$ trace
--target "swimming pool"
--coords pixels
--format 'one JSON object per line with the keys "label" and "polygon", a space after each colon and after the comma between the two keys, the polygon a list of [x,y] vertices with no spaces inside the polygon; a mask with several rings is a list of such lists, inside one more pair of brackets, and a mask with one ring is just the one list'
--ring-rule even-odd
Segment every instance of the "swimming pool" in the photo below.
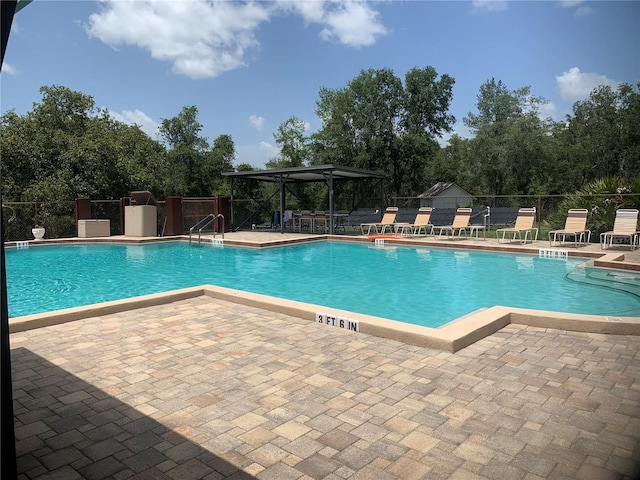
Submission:
{"label": "swimming pool", "polygon": [[206,284],[221,286],[432,327],[439,326],[476,310],[498,305],[576,313],[629,316],[640,316],[640,275],[579,267],[581,259],[558,260],[534,256],[405,246],[377,248],[370,245],[327,241],[260,249],[233,247],[194,246],[183,242],[167,242],[141,245],[105,244],[58,245],[6,250],[9,311],[11,317],[43,312]]}

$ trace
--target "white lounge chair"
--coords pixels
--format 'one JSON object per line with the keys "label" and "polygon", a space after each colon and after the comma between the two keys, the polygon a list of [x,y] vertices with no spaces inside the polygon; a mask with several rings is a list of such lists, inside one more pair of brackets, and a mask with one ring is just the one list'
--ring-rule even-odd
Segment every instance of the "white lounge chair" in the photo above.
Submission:
{"label": "white lounge chair", "polygon": [[381,221],[376,223],[364,223],[360,225],[362,234],[365,235],[365,227],[367,230],[366,235],[370,235],[372,228],[375,234],[383,234],[388,227],[392,232],[398,210],[398,207],[387,207]]}
{"label": "white lounge chair", "polygon": [[[538,228],[534,226],[536,218],[536,207],[531,207],[529,208],[520,208],[516,220],[514,227],[503,228],[496,230],[496,236],[499,243],[509,243],[516,240],[523,244],[527,243],[530,235],[531,242],[537,240],[538,232]],[[506,237],[510,234],[510,238]]]}
{"label": "white lounge chair", "polygon": [[551,248],[552,246],[565,244],[564,243],[567,238],[573,238],[576,247],[590,243],[591,231],[586,228],[588,212],[588,209],[570,209],[568,212],[564,228],[563,229],[553,230],[549,232],[549,240]]}
{"label": "white lounge chair", "polygon": [[617,209],[616,216],[614,223],[613,230],[601,234],[600,239],[602,250],[613,245],[614,239],[623,239],[629,242],[632,251],[638,246],[638,238],[640,234],[637,227],[639,210],[635,209]]}
{"label": "white lounge chair", "polygon": [[466,233],[471,218],[472,210],[471,208],[458,208],[452,224],[443,226],[433,226],[434,230],[439,230],[439,236],[440,238],[445,231],[449,239],[456,236],[461,237],[463,232]]}
{"label": "white lounge chair", "polygon": [[425,236],[430,234],[433,235],[433,230],[434,226],[430,223],[430,219],[432,211],[432,207],[420,207],[412,224],[398,224],[398,233],[402,236],[419,236],[423,231]]}

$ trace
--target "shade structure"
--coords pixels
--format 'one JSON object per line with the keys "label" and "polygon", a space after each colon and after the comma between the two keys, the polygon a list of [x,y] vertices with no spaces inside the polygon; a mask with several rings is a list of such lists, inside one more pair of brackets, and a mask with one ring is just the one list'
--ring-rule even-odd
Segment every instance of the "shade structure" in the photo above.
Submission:
{"label": "shade structure", "polygon": [[[285,188],[286,184],[313,182],[323,182],[328,186],[329,210],[330,219],[334,215],[333,192],[334,182],[349,180],[364,180],[377,179],[381,181],[381,207],[384,202],[384,181],[387,177],[387,173],[330,164],[316,166],[285,168],[281,169],[229,172],[221,173],[231,181],[231,224],[234,220],[233,203],[234,180],[239,179],[278,183],[280,192],[280,225],[281,233],[284,233],[284,223],[282,218],[285,207]],[[333,222],[329,222],[329,233],[334,234]]]}

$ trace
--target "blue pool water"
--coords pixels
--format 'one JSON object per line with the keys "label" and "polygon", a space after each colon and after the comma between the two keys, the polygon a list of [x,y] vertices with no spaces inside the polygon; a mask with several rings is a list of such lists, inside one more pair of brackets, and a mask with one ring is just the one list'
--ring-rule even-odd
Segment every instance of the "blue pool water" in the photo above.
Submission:
{"label": "blue pool water", "polygon": [[318,242],[263,249],[231,247],[191,246],[183,241],[142,245],[94,244],[32,247],[27,249],[6,249],[9,310],[12,317],[206,284],[221,286],[428,326],[438,326],[478,309],[499,305],[579,313],[615,315],[640,315],[640,276],[621,272],[580,268],[581,259],[556,260],[534,256],[441,249],[402,247],[377,248],[369,245],[340,242]]}

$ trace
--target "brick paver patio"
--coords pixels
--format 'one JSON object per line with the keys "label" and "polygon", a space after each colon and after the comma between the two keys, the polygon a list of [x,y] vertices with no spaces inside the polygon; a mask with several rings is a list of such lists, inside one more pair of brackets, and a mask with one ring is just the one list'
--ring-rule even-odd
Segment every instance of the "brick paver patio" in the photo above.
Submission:
{"label": "brick paver patio", "polygon": [[582,334],[512,325],[455,354],[406,345],[392,340],[352,333],[283,315],[202,297],[195,299],[13,334],[11,338],[19,478],[76,479],[241,479],[448,479],[633,479],[640,471],[640,337]]}

